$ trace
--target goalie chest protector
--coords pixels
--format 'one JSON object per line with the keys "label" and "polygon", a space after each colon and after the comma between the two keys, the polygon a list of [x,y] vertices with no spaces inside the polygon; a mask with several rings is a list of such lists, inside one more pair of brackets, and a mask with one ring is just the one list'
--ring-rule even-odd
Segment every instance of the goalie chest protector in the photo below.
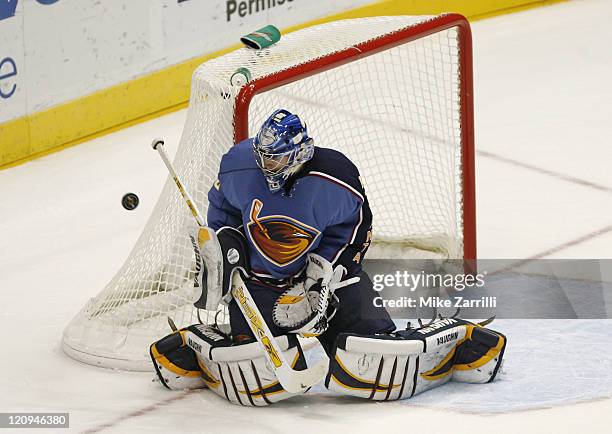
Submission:
{"label": "goalie chest protector", "polygon": [[305,268],[307,252],[314,251],[333,263],[342,263],[353,274],[359,271],[362,258],[369,244],[372,216],[357,167],[344,154],[331,149],[316,147],[313,158],[295,175],[289,180],[281,192],[273,193],[269,191],[263,175],[256,163],[252,151],[252,139],[247,139],[232,148],[222,159],[219,175],[219,182],[210,191],[208,221],[210,226],[217,229],[233,218],[237,226],[242,225],[248,241],[252,272],[257,275],[281,279],[297,275]]}

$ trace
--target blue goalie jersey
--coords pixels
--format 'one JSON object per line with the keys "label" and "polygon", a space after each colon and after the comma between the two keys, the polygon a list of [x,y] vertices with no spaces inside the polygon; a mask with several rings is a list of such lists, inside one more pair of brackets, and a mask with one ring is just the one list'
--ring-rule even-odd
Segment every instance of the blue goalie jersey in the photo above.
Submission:
{"label": "blue goalie jersey", "polygon": [[307,253],[314,252],[329,260],[334,266],[340,264],[346,267],[349,276],[361,271],[361,262],[371,240],[372,216],[357,167],[340,152],[330,149],[315,147],[314,157],[289,179],[281,192],[271,193],[253,155],[253,139],[248,139],[233,147],[222,158],[218,179],[209,192],[208,226],[216,230],[224,226],[241,227],[248,241],[252,271],[255,276],[276,279],[284,279],[299,275],[305,267]]}

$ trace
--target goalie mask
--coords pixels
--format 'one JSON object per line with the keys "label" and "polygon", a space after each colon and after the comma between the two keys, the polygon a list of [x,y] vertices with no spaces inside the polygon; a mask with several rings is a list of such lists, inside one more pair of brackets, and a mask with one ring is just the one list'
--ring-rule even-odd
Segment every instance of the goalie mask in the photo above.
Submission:
{"label": "goalie mask", "polygon": [[314,153],[314,143],[312,138],[308,137],[306,124],[301,121],[299,117],[282,108],[272,114],[264,123],[254,139],[253,144],[253,149],[256,161],[262,171],[271,192],[277,192],[284,186],[287,180],[298,168],[302,164],[311,159]]}

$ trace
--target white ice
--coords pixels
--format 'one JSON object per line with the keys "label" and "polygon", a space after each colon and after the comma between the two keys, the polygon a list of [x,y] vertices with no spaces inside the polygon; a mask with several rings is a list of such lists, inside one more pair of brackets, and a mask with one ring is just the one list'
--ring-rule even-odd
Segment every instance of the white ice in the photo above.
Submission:
{"label": "white ice", "polygon": [[[177,432],[231,433],[340,432],[450,432],[545,433],[612,433],[611,321],[500,321],[494,325],[509,336],[507,360],[500,380],[488,385],[452,384],[404,402],[376,404],[332,395],[318,387],[310,394],[265,409],[235,408],[210,392],[170,392],[151,382],[152,375],[99,369],[70,360],[59,348],[63,328],[89,297],[98,293],[123,263],[152,210],[167,173],[148,143],[154,137],[163,136],[172,153],[183,129],[184,110],[91,141],[0,173],[0,412],[23,411],[70,412],[72,432]],[[474,23],[478,229],[479,256],[485,258],[526,258],[542,255],[547,258],[612,258],[612,149],[610,143],[612,111],[612,26],[612,3],[605,0],[585,0],[563,3]],[[139,194],[142,204],[131,213],[121,208],[120,199],[129,190]]]}

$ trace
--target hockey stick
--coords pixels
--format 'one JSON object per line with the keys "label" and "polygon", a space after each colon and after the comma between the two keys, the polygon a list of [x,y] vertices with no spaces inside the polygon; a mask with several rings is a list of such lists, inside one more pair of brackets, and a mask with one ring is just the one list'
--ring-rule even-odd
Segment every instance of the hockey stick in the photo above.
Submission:
{"label": "hockey stick", "polygon": [[[288,360],[284,357],[283,353],[268,327],[254,301],[239,272],[234,272],[232,276],[232,293],[257,340],[262,347],[266,356],[280,383],[288,393],[299,393],[320,382],[327,373],[327,363],[323,360],[313,367],[300,371],[294,370]],[[164,143],[163,139],[155,139],[152,143],[152,148],[158,152],[174,180],[180,192],[200,227],[206,226],[206,222],[197,208],[193,200],[182,184],[172,164],[169,160],[163,148]]]}

